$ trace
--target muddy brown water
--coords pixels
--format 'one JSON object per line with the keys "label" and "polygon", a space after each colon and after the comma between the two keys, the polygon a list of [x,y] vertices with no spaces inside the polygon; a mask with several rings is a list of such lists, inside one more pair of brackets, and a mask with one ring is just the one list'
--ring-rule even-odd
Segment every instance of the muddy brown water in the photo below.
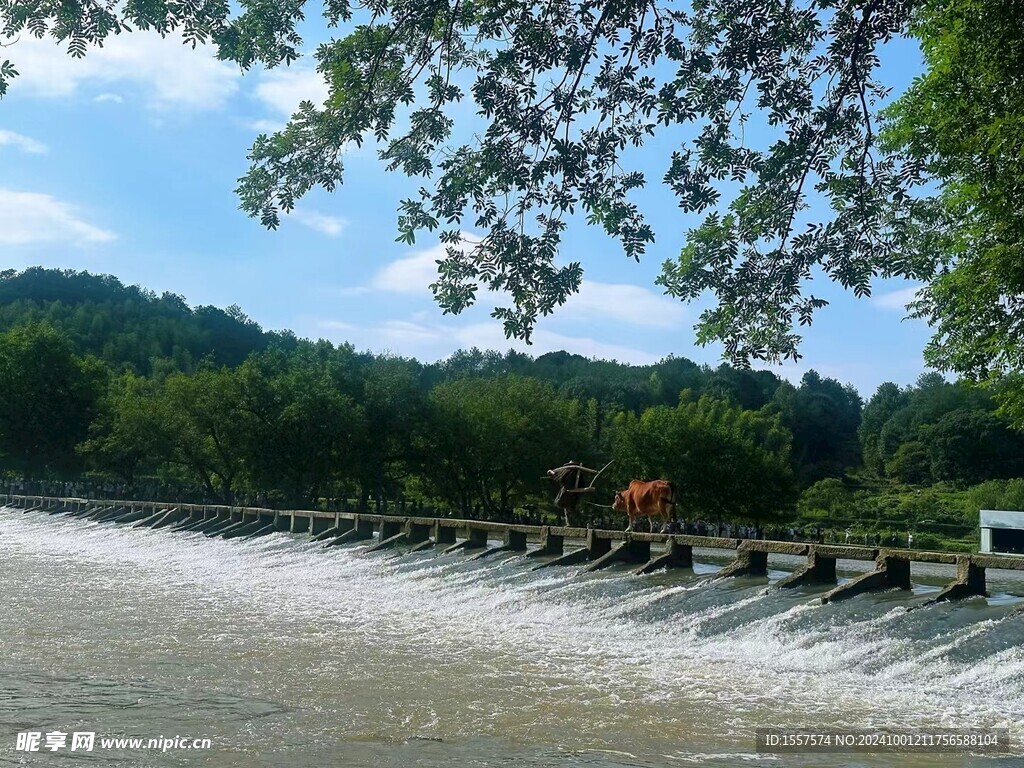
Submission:
{"label": "muddy brown water", "polygon": [[[359,546],[324,549],[305,536],[277,534],[243,543],[0,509],[0,763],[13,765],[208,766],[596,766],[1018,766],[1024,764],[1024,575],[989,571],[991,596],[912,611],[952,575],[944,566],[914,565],[915,591],[866,595],[836,604],[817,605],[815,588],[773,591],[762,578],[707,583],[723,561],[721,553],[697,551],[695,571],[633,577],[624,566],[585,576],[578,567],[530,571],[535,562],[504,555],[472,563],[463,555],[372,553]],[[998,758],[964,755],[757,755],[752,734],[758,728],[1010,728],[1013,754]],[[92,732],[101,737],[210,739],[209,750],[119,748],[18,752],[18,732]],[[772,559],[771,581],[799,565],[798,559]],[[846,577],[863,564],[839,563]]]}

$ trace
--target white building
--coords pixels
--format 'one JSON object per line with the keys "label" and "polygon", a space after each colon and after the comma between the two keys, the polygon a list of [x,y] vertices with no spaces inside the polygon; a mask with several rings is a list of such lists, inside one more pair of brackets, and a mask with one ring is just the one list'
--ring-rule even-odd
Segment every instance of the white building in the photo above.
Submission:
{"label": "white building", "polygon": [[1024,554],[1024,511],[1010,511],[980,510],[980,552],[985,553],[1005,553]]}

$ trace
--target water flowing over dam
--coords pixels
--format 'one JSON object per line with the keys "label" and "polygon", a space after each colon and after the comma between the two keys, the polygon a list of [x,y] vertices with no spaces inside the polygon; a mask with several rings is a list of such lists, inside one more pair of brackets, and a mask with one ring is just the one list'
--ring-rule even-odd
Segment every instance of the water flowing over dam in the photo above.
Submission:
{"label": "water flowing over dam", "polygon": [[[127,751],[104,758],[112,765],[427,765],[629,766],[773,764],[807,766],[1020,765],[1024,696],[1024,574],[1016,558],[989,559],[757,542],[606,532],[367,516],[20,498],[0,508],[0,555],[4,563],[4,599],[0,605],[4,739],[24,730],[87,730],[107,734],[210,737],[213,747],[204,753]],[[1010,728],[1013,754],[996,758],[955,755],[755,755],[752,732],[758,727]],[[40,754],[25,757],[26,764],[58,759]]]}

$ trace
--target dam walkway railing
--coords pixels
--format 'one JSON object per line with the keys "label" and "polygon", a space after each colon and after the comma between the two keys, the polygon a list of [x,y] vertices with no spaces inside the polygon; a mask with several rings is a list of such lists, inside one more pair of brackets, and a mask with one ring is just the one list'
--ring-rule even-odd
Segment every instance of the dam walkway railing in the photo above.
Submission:
{"label": "dam walkway railing", "polygon": [[[461,551],[480,559],[505,551],[537,559],[536,569],[578,564],[593,572],[617,563],[633,564],[637,575],[669,568],[693,569],[693,548],[722,550],[732,554],[732,561],[714,575],[716,579],[740,576],[767,576],[768,558],[773,554],[806,557],[806,566],[772,585],[783,589],[805,584],[836,585],[820,597],[824,603],[870,591],[911,588],[911,563],[937,563],[956,566],[956,578],[927,603],[986,594],[986,569],[1024,570],[1024,556],[955,553],[920,550],[731,538],[557,526],[539,526],[459,519],[300,510],[279,510],[234,506],[13,495],[0,495],[0,505],[26,512],[37,511],[123,525],[203,533],[210,537],[253,538],[276,532],[307,534],[327,547],[369,541],[369,551],[401,547],[408,553],[438,547],[445,554]],[[837,560],[873,561],[874,569],[839,585],[836,570]]]}

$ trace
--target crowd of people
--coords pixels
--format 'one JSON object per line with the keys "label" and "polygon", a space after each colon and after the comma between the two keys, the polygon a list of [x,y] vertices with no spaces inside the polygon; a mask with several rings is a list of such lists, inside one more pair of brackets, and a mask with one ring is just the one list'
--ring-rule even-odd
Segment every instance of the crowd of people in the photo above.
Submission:
{"label": "crowd of people", "polygon": [[73,481],[53,480],[31,480],[0,475],[0,495],[44,496],[58,498],[105,499],[119,500],[176,501],[191,503],[207,503],[208,499],[202,492],[190,489],[153,481],[129,485],[108,480],[87,478]]}

